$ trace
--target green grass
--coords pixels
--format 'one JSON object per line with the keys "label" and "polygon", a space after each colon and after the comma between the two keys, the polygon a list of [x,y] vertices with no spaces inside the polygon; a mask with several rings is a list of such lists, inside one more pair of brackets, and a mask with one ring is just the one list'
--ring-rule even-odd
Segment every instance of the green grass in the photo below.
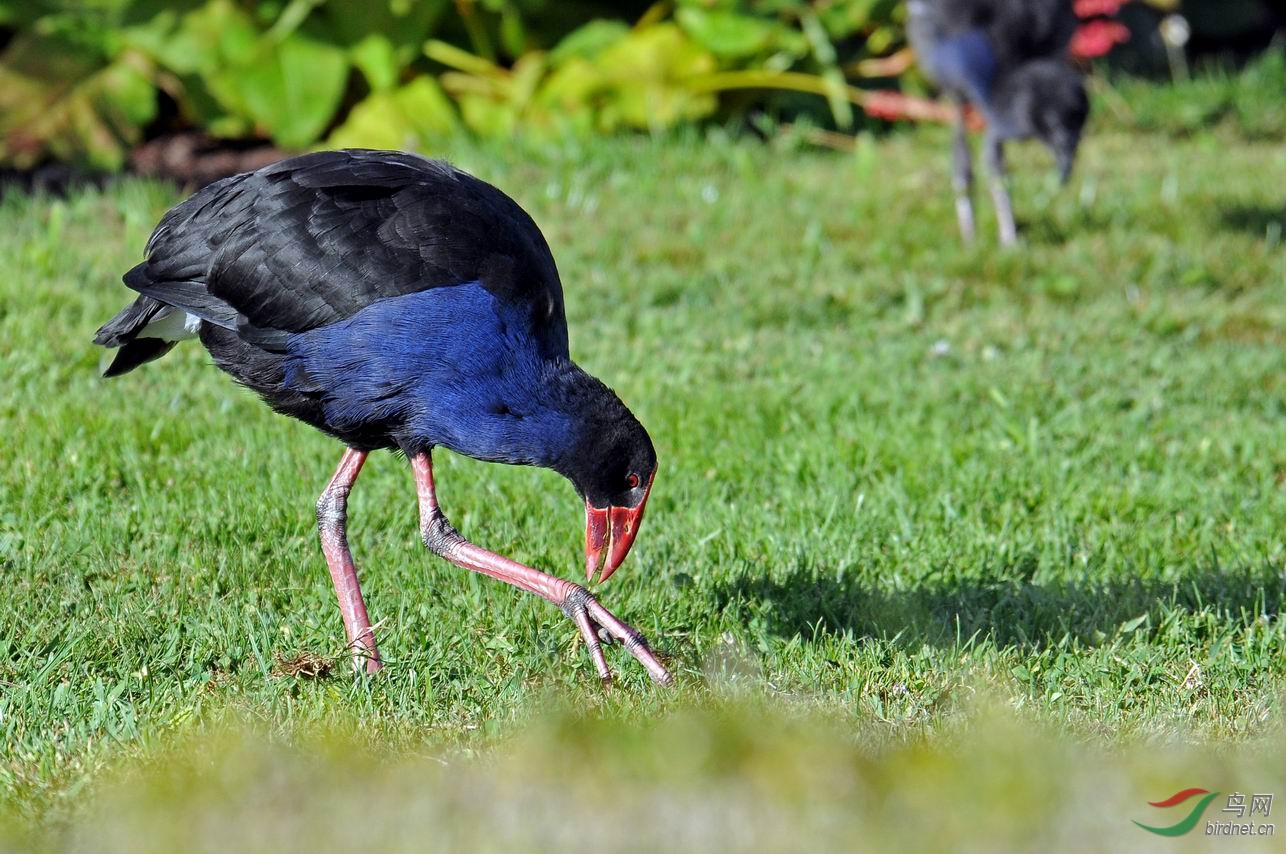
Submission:
{"label": "green grass", "polygon": [[[346,846],[367,797],[379,848],[409,849],[433,830],[442,845],[498,847],[515,838],[560,847],[558,808],[597,809],[648,836],[653,807],[700,834],[726,825],[741,834],[796,818],[824,845],[853,832],[886,851],[906,831],[928,849],[1150,844],[1128,820],[1180,787],[1282,792],[1281,701],[1286,684],[1286,442],[1285,156],[1280,141],[1220,130],[1174,138],[1108,124],[1088,141],[1073,185],[1055,191],[1043,151],[1014,151],[1015,201],[1026,245],[999,252],[988,204],[979,199],[984,240],[966,249],[955,239],[943,128],[861,144],[853,156],[726,138],[627,139],[547,150],[459,147],[439,153],[512,193],[545,229],[564,278],[574,357],[617,389],[653,434],[662,465],[641,537],[602,599],[673,658],[681,687],[662,693],[617,649],[618,690],[604,699],[572,626],[549,605],[430,557],[418,544],[413,484],[403,460],[378,454],[353,492],[351,536],[389,669],[378,679],[280,677],[273,660],[305,651],[341,662],[342,629],[314,532],[311,506],[340,454],[336,443],[268,411],[190,344],[122,380],[103,382],[92,331],[129,297],[120,281],[176,191],[131,179],[62,200],[11,195],[0,202],[0,572],[1,798],[16,830],[62,828],[60,840],[127,848],[146,834],[158,851],[213,821],[228,839],[271,850],[275,815]],[[443,507],[466,536],[515,558],[578,579],[582,517],[572,489],[553,473],[485,464],[437,453]],[[355,766],[339,768],[326,734],[357,744]],[[745,822],[701,817],[719,803]]]}
{"label": "green grass", "polygon": [[1286,53],[1279,40],[1278,49],[1266,51],[1237,72],[1217,64],[1201,69],[1199,76],[1182,85],[1158,86],[1145,80],[1124,77],[1111,84],[1096,79],[1096,125],[1181,136],[1208,135],[1213,131],[1266,142],[1279,141],[1286,133],[1286,111],[1277,95],[1286,85]]}

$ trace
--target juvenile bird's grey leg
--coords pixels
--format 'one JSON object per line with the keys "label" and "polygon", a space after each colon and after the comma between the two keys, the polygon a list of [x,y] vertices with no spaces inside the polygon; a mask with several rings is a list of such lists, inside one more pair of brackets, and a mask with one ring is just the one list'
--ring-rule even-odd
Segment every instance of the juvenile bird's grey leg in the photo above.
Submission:
{"label": "juvenile bird's grey leg", "polygon": [[1003,150],[1003,143],[988,130],[985,142],[986,161],[989,174],[989,183],[999,225],[999,236],[1001,245],[1012,246],[1017,240],[1016,227],[1010,198],[1006,184],[1006,169]]}
{"label": "juvenile bird's grey leg", "polygon": [[965,104],[964,99],[958,99],[953,144],[953,181],[957,219],[963,240],[967,243],[973,242],[976,233],[972,198],[973,180],[972,155],[967,136]]}
{"label": "juvenile bird's grey leg", "polygon": [[603,682],[610,684],[612,677],[602,650],[598,632],[600,627],[613,637],[620,640],[628,651],[645,667],[654,681],[664,685],[673,684],[673,678],[652,652],[643,636],[605,609],[584,587],[526,566],[481,548],[469,542],[453,528],[440,508],[436,496],[430,455],[426,452],[414,455],[410,459],[416,481],[420,512],[422,540],[430,550],[457,566],[487,575],[539,596],[559,607],[578,627]]}
{"label": "juvenile bird's grey leg", "polygon": [[347,498],[368,454],[350,448],[346,450],[334,475],[318,499],[316,510],[319,535],[339,603],[355,669],[375,673],[383,667],[360,588],[355,566],[346,538]]}

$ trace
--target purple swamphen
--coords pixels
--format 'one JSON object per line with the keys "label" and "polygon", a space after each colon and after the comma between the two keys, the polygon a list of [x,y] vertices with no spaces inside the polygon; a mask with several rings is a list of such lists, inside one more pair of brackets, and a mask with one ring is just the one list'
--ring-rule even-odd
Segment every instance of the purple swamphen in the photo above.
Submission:
{"label": "purple swamphen", "polygon": [[660,684],[673,680],[639,633],[610,613],[583,587],[491,553],[467,541],[449,524],[436,499],[430,453],[437,444],[480,460],[549,467],[569,479],[585,503],[587,576],[603,582],[620,566],[637,535],[657,466],[650,436],[612,390],[571,361],[560,279],[547,243],[529,215],[500,190],[444,163],[398,152],[350,150],[308,154],[214,183],[167,212],[146,245],[146,259],[123,277],[140,296],[99,330],[95,343],[119,349],[105,375],[119,375],[162,355],[183,338],[198,337],[218,366],[258,394],[276,411],[299,419],[341,440],[348,447],[316,506],[319,532],[356,665],[373,672],[383,667],[346,538],[346,498],[371,450],[398,449],[409,458],[417,486],[423,540],[428,548],[454,564],[501,580],[553,602],[575,622],[604,681],[612,679],[599,640],[619,640]]}
{"label": "purple swamphen", "polygon": [[967,103],[979,109],[986,121],[984,156],[1002,244],[1014,244],[1018,235],[1005,180],[1004,141],[1037,137],[1053,151],[1064,183],[1070,175],[1090,106],[1083,81],[1068,55],[1069,43],[1079,24],[1070,0],[909,0],[908,33],[924,73],[958,103],[953,153],[957,217],[963,238],[971,242],[975,233],[972,199],[972,157],[966,135],[964,108]]}

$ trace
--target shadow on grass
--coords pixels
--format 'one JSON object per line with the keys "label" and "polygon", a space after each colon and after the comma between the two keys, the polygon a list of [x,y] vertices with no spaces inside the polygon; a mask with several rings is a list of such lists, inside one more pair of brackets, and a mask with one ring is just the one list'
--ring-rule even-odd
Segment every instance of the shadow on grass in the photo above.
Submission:
{"label": "shadow on grass", "polygon": [[[1028,212],[1026,218],[1020,215],[1017,222],[1020,240],[1031,245],[1057,248],[1089,235],[1096,235],[1115,228],[1117,221],[1112,212],[1101,206],[1078,205],[1071,213],[1057,217],[1051,208]],[[1072,193],[1071,189],[1063,188],[1060,193]]]}
{"label": "shadow on grass", "polygon": [[930,577],[911,590],[892,591],[802,568],[784,581],[744,576],[721,584],[714,593],[719,608],[745,608],[778,636],[812,639],[828,634],[849,633],[859,637],[897,638],[902,645],[950,645],[975,637],[1028,650],[1044,649],[1068,637],[1093,645],[1111,639],[1123,627],[1147,614],[1155,627],[1167,612],[1207,612],[1245,623],[1264,615],[1277,620],[1286,591],[1286,575],[1274,567],[1201,568],[1177,580],[1127,578],[1112,580],[1034,582],[1029,567],[1019,564],[980,578]]}
{"label": "shadow on grass", "polygon": [[1219,212],[1220,223],[1224,229],[1245,232],[1253,236],[1267,239],[1270,234],[1275,234],[1277,242],[1281,240],[1283,230],[1286,226],[1286,205],[1249,205],[1237,204],[1222,208]]}

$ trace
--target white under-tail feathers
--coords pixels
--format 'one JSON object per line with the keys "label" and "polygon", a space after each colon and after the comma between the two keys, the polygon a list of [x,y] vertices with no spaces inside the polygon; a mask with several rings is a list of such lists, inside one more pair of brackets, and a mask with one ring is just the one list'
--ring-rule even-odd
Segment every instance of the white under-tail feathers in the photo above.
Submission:
{"label": "white under-tail feathers", "polygon": [[156,338],[172,342],[195,338],[199,331],[201,318],[172,306],[165,306],[142,328],[132,337],[139,338]]}

